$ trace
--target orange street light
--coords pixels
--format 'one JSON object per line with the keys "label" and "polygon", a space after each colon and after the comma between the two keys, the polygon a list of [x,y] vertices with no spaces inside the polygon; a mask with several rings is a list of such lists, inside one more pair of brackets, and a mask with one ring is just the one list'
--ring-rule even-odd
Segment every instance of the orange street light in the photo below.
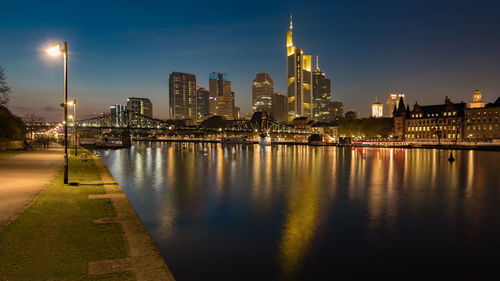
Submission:
{"label": "orange street light", "polygon": [[68,78],[67,72],[68,50],[67,42],[64,42],[64,48],[62,48],[61,44],[57,44],[53,47],[47,49],[47,53],[52,56],[57,56],[60,54],[64,54],[64,101],[63,105],[64,109],[64,133],[65,147],[64,176],[64,184],[68,184],[68,127],[67,120],[68,122],[67,108],[68,104],[67,97],[68,82],[67,76]]}

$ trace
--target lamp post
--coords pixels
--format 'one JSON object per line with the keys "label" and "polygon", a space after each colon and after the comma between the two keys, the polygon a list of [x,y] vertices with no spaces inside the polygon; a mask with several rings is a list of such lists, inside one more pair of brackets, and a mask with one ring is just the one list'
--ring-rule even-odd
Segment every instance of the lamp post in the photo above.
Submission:
{"label": "lamp post", "polygon": [[76,103],[76,99],[72,99],[74,100],[68,102],[68,105],[73,106],[73,124],[74,140],[74,144],[75,156],[78,156],[77,147],[77,124],[76,126],[77,118]]}
{"label": "lamp post", "polygon": [[68,121],[67,108],[68,104],[67,99],[67,90],[68,86],[67,79],[68,75],[67,73],[68,51],[67,42],[64,42],[64,48],[61,47],[61,44],[58,43],[57,45],[51,48],[47,49],[47,51],[51,56],[56,56],[62,53],[64,58],[64,101],[63,105],[64,109],[64,141],[65,145],[64,166],[64,184],[68,184]]}

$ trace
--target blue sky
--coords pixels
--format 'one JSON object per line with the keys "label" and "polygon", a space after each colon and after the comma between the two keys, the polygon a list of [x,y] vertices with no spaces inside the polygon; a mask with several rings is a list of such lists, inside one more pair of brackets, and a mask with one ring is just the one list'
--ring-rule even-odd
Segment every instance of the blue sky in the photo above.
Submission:
{"label": "blue sky", "polygon": [[251,106],[251,82],[257,72],[268,71],[275,82],[275,90],[284,92],[285,72],[285,33],[288,28],[290,12],[294,19],[294,43],[308,54],[319,55],[321,68],[332,81],[334,99],[344,102],[345,108],[360,111],[362,116],[369,116],[370,105],[376,99],[385,100],[388,92],[406,92],[409,103],[431,104],[443,102],[445,96],[449,96],[455,101],[469,101],[476,86],[480,88],[486,101],[494,101],[500,94],[500,3],[496,1],[425,1],[260,1],[249,2],[237,1],[66,1],[62,2],[16,1],[2,4],[2,17],[0,27],[0,65],[4,68],[13,92],[10,108],[19,115],[33,112],[45,116],[49,121],[62,118],[58,105],[62,99],[62,60],[45,56],[44,49],[52,43],[68,40],[70,49],[69,72],[70,97],[78,98],[81,116],[89,116],[108,110],[110,104],[124,103],[129,96],[149,97],[154,103],[154,116],[166,119],[168,112],[168,75],[174,71],[194,73],[200,86],[208,87],[208,73],[213,71],[230,73],[237,103],[245,113]]}

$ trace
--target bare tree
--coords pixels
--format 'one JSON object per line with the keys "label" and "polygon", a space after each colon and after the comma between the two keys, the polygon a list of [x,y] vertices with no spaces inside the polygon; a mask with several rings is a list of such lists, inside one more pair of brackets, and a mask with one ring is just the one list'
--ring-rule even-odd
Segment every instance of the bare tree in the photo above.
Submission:
{"label": "bare tree", "polygon": [[9,101],[10,88],[8,86],[6,80],[6,76],[5,76],[3,68],[0,66],[0,106],[6,106]]}

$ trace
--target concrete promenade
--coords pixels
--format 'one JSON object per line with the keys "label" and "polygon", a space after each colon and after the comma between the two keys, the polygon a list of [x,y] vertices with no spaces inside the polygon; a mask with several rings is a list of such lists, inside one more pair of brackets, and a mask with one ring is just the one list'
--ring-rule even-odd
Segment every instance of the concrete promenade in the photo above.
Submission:
{"label": "concrete promenade", "polygon": [[46,187],[63,166],[63,147],[53,144],[49,149],[28,151],[20,154],[0,159],[0,231],[23,211],[43,188]]}

